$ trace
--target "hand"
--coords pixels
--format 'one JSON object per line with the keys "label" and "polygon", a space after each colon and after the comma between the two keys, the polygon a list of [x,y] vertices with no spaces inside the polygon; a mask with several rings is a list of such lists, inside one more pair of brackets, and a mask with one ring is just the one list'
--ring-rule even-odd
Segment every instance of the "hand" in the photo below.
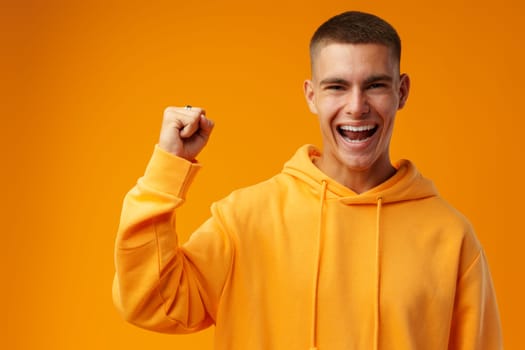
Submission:
{"label": "hand", "polygon": [[159,141],[159,147],[164,150],[176,156],[181,157],[189,161],[194,161],[196,157],[204,147],[208,140],[214,126],[213,121],[206,118],[204,109],[193,107],[189,108],[183,107],[167,107],[164,112],[163,121]]}

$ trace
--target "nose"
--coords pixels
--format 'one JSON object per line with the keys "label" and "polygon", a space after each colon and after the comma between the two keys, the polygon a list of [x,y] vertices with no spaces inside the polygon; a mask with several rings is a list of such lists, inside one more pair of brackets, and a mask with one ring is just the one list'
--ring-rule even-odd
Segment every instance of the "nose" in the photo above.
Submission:
{"label": "nose", "polygon": [[349,90],[345,105],[345,113],[357,119],[362,117],[366,115],[370,110],[368,99],[365,93],[358,88],[354,88]]}

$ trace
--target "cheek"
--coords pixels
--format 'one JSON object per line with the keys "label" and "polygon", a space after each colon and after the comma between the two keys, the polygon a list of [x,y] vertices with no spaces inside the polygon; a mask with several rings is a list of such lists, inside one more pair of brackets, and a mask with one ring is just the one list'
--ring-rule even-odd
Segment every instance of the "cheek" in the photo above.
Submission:
{"label": "cheek", "polygon": [[334,119],[334,113],[329,113],[331,112],[326,109],[320,108],[319,112],[317,115],[320,128],[322,133],[326,136],[330,135],[332,132],[333,123]]}
{"label": "cheek", "polygon": [[396,100],[392,97],[388,97],[377,101],[376,110],[383,120],[385,124],[392,124],[398,109],[398,104]]}
{"label": "cheek", "polygon": [[383,133],[382,131],[383,136],[386,140],[390,140],[391,137],[393,132],[395,119],[395,112],[391,111],[390,112],[389,114],[384,115],[383,120],[384,125],[383,128]]}
{"label": "cheek", "polygon": [[340,96],[328,95],[324,96],[321,96],[318,101],[318,107],[320,111],[326,114],[335,114],[339,109],[343,107],[344,103],[344,98]]}

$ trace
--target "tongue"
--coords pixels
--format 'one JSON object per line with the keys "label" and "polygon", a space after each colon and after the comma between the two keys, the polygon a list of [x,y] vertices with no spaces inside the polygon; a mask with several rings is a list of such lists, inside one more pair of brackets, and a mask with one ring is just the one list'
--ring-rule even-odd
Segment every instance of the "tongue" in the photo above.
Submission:
{"label": "tongue", "polygon": [[346,130],[341,130],[342,135],[350,139],[351,140],[363,140],[373,135],[375,131],[375,129],[371,129],[373,130],[355,132]]}

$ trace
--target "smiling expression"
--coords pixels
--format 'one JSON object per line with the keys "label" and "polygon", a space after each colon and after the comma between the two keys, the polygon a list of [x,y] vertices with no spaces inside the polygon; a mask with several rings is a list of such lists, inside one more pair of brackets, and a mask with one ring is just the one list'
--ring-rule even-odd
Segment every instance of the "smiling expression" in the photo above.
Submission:
{"label": "smiling expression", "polygon": [[[319,117],[323,146],[323,154],[315,164],[328,175],[343,184],[360,192],[375,186],[390,177],[394,171],[389,158],[389,148],[396,112],[404,106],[409,90],[409,76],[399,74],[399,64],[388,47],[380,44],[350,44],[330,43],[318,49],[312,65],[312,80],[306,80],[304,86],[305,94],[310,110]],[[358,180],[367,184],[354,184]],[[353,187],[365,187],[359,189]]]}

